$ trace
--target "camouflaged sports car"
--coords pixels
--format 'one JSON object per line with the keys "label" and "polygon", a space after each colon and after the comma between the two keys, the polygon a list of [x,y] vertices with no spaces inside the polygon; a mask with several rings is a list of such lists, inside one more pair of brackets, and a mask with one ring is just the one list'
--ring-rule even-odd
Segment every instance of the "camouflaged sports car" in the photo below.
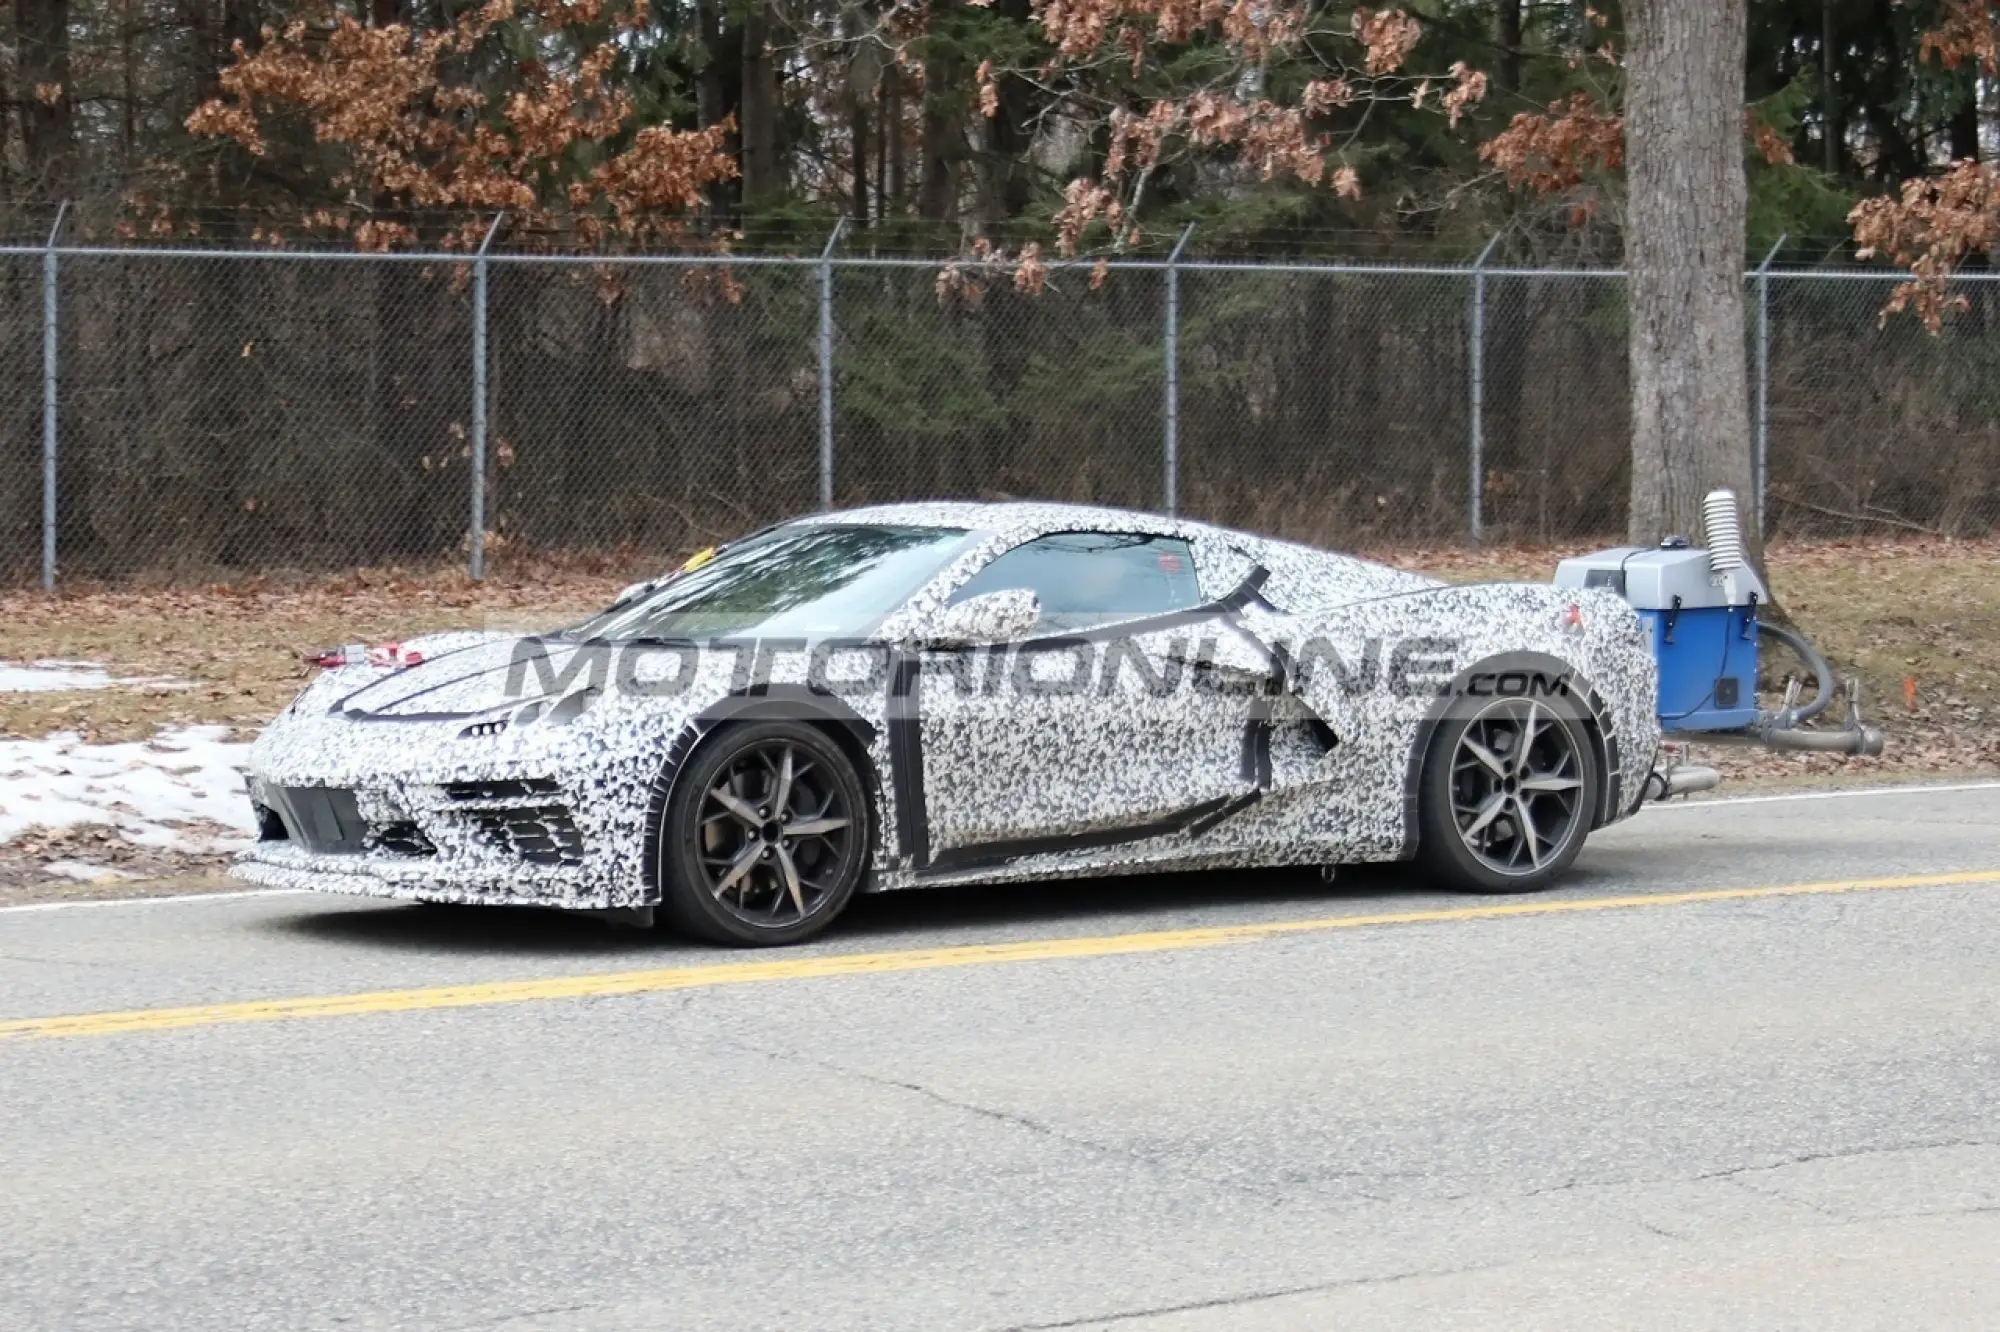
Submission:
{"label": "camouflaged sports car", "polygon": [[822,931],[858,891],[1160,870],[1415,860],[1436,880],[1475,893],[1537,889],[1565,871],[1590,831],[1637,809],[1658,749],[1655,664],[1635,613],[1611,591],[1513,583],[1454,586],[1357,559],[1164,516],[1052,504],[922,503],[814,515],[761,530],[626,591],[603,613],[549,634],[452,633],[321,654],[322,671],[253,746],[249,785],[261,833],[234,873],[254,883],[432,901],[626,910],[732,944],[786,944]]}

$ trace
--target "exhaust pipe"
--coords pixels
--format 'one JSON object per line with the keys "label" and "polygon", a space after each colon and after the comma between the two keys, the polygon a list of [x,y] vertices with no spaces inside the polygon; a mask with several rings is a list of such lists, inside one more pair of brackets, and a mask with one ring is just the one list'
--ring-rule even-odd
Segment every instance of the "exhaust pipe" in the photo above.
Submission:
{"label": "exhaust pipe", "polygon": [[1881,731],[1871,727],[1861,726],[1850,729],[1819,731],[1773,729],[1759,736],[1761,743],[1770,749],[1783,751],[1829,753],[1874,757],[1883,754],[1884,737]]}
{"label": "exhaust pipe", "polygon": [[1720,774],[1716,769],[1703,766],[1682,764],[1667,770],[1655,770],[1648,775],[1645,794],[1649,800],[1662,801],[1677,796],[1716,789],[1720,781]]}

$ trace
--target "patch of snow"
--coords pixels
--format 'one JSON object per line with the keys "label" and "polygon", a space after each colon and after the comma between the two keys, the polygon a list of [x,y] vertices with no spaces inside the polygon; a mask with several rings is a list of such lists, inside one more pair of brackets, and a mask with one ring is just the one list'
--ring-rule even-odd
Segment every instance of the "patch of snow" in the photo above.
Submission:
{"label": "patch of snow", "polygon": [[74,732],[58,732],[38,740],[0,739],[0,843],[33,828],[60,830],[84,824],[108,824],[126,840],[145,846],[197,850],[226,850],[244,844],[240,839],[190,834],[174,825],[194,823],[217,825],[251,836],[255,830],[240,771],[250,745],[223,740],[229,729],[216,724],[164,730],[151,741],[88,745]]}
{"label": "patch of snow", "polygon": [[0,693],[15,693],[96,690],[117,686],[186,688],[190,682],[161,677],[112,677],[100,663],[49,659],[29,663],[0,661]]}
{"label": "patch of snow", "polygon": [[31,663],[0,662],[0,692],[15,693],[103,689],[111,685],[112,679],[103,667],[94,663],[44,660]]}
{"label": "patch of snow", "polygon": [[110,866],[103,866],[75,860],[54,860],[45,863],[43,867],[46,874],[88,883],[93,883],[141,877]]}

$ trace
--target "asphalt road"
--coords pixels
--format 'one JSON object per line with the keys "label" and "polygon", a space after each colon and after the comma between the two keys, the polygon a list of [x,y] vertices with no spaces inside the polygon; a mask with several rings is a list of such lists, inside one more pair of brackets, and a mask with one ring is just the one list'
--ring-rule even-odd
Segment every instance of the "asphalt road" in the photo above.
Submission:
{"label": "asphalt road", "polygon": [[[830,941],[778,957],[720,952],[545,913],[429,909],[294,895],[0,912],[0,1328],[873,1329],[1674,1328],[1994,1328],[2000,1316],[2000,789],[1695,806],[1656,810],[1595,840],[1563,890],[1528,902],[1436,897],[1396,874],[1208,876],[870,898]],[[152,1013],[133,1024],[32,1022],[115,1011]],[[324,999],[279,1013],[241,1004],[299,995]]]}

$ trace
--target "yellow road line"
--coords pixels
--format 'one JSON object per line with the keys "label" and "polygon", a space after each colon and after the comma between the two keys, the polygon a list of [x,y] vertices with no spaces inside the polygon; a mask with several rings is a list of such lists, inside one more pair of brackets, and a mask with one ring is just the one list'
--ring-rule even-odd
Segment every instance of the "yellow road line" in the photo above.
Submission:
{"label": "yellow road line", "polygon": [[1015,962],[1122,955],[1220,946],[1313,932],[1536,916],[2000,882],[2000,869],[1661,894],[1571,899],[1535,899],[1449,909],[1262,922],[1178,930],[868,953],[781,957],[769,960],[307,997],[33,1018],[0,1022],[0,1042],[115,1034],[203,1026],[482,1006],[549,1000],[604,997],[761,982],[875,974]]}

